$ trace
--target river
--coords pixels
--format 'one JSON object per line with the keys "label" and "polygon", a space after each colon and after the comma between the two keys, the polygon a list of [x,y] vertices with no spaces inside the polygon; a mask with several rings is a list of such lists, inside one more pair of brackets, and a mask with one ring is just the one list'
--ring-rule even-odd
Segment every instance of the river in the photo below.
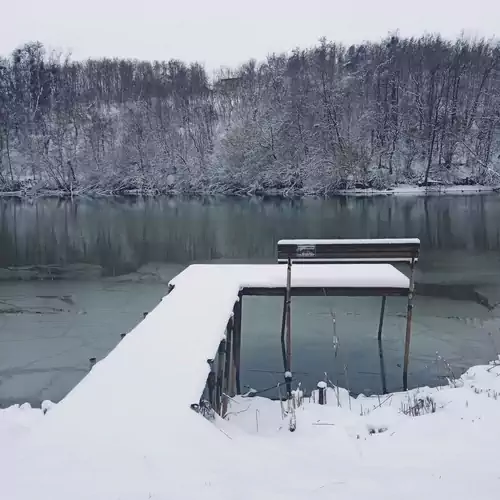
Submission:
{"label": "river", "polygon": [[[443,384],[447,377],[459,376],[467,367],[493,359],[500,350],[500,196],[488,195],[341,197],[327,200],[315,199],[292,200],[217,198],[206,199],[160,198],[111,198],[67,200],[50,199],[24,200],[0,197],[0,406],[27,401],[37,406],[43,399],[60,400],[87,373],[91,356],[101,360],[120,340],[120,334],[129,331],[165,294],[168,280],[192,262],[275,262],[276,242],[282,237],[347,238],[420,237],[423,246],[418,267],[409,381],[411,386]],[[296,378],[308,390],[327,372],[329,379],[355,392],[378,393],[382,391],[379,352],[376,338],[380,298],[324,298],[293,299],[294,370]],[[279,337],[282,300],[246,297],[243,309],[242,383],[258,390],[274,386],[282,378]],[[405,299],[388,298],[383,347],[387,391],[400,389],[404,331]],[[161,381],[158,398],[165,397],[168,385],[177,381]],[[332,313],[336,317],[337,350],[333,342]],[[276,389],[262,394],[276,397]]]}

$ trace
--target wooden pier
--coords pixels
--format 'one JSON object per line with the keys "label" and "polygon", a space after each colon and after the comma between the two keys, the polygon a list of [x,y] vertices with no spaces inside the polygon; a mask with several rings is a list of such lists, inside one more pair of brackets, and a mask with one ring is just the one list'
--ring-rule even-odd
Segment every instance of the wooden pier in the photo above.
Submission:
{"label": "wooden pier", "polygon": [[[240,391],[238,372],[240,363],[241,319],[245,313],[245,296],[255,294],[284,295],[371,295],[408,297],[407,311],[411,312],[413,280],[386,262],[368,260],[364,263],[340,261],[310,264],[296,261],[293,254],[285,254],[285,264],[255,265],[191,265],[172,280],[170,293],[101,360],[91,360],[92,367],[80,383],[36,425],[32,425],[5,457],[4,464],[3,498],[29,500],[35,497],[64,499],[77,498],[104,500],[111,498],[190,498],[192,491],[206,493],[212,498],[227,496],[228,464],[234,463],[233,473],[234,496],[242,493],[252,469],[241,466],[250,464],[255,468],[261,461],[258,453],[273,454],[277,450],[274,442],[268,448],[260,438],[252,444],[244,435],[226,433],[223,425],[212,426],[192,410],[207,386],[217,412],[224,414],[225,397]],[[308,243],[306,248],[295,248],[301,259],[312,259],[321,242]],[[283,471],[288,471],[288,461],[294,462],[283,449],[279,460],[284,462]],[[279,495],[284,483],[278,477],[271,491]],[[418,259],[418,242],[410,241],[414,252],[410,265]],[[354,477],[365,465],[362,460],[353,463]],[[373,468],[368,467],[367,484],[371,488]],[[326,466],[316,477],[323,480],[329,471]],[[327,433],[334,449],[337,445],[335,435]],[[268,471],[266,463],[257,473],[257,477]],[[207,490],[207,485],[214,477],[218,480]],[[374,318],[374,336],[377,332],[377,318]],[[397,256],[386,256],[392,264]],[[302,464],[291,471],[302,471]],[[287,311],[284,324],[291,319]],[[249,463],[247,453],[255,455]],[[61,470],[66,481],[61,484]],[[293,331],[285,329],[292,339]],[[428,435],[431,444],[434,433]]]}
{"label": "wooden pier", "polygon": [[[218,346],[213,347],[218,353],[216,362],[207,356],[207,384],[205,392],[209,394],[210,404],[221,416],[226,413],[227,398],[241,393],[241,383],[240,378],[242,329],[241,324],[245,296],[284,296],[283,322],[281,330],[284,372],[292,371],[291,296],[342,296],[359,297],[374,296],[381,297],[381,309],[378,324],[379,350],[381,346],[386,302],[388,297],[407,297],[405,340],[403,363],[403,388],[407,390],[414,288],[414,269],[419,256],[420,244],[419,239],[392,239],[387,240],[281,240],[277,245],[278,264],[240,265],[223,264],[191,265],[171,281],[170,288],[174,294],[186,295],[186,301],[193,291],[202,285],[215,295],[223,288],[231,287],[235,292],[230,314],[223,316],[229,304],[211,313],[220,316],[225,325],[225,332]],[[409,268],[409,277],[397,269],[392,264],[407,264]]]}

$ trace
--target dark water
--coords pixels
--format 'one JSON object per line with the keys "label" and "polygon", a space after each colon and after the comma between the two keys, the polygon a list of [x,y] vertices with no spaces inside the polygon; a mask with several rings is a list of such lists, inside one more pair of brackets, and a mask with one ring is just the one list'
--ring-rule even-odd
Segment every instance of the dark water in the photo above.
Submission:
{"label": "dark water", "polygon": [[[334,238],[419,237],[422,243],[422,257],[419,263],[410,378],[411,385],[442,383],[452,370],[456,376],[470,365],[486,362],[496,356],[499,344],[500,260],[500,197],[494,195],[468,196],[342,198],[294,201],[251,199],[110,199],[67,201],[48,199],[21,202],[14,199],[0,199],[0,404],[25,401],[36,403],[45,398],[59,400],[88,370],[88,357],[103,358],[118,341],[121,333],[128,330],[165,295],[167,281],[189,263],[215,260],[227,262],[274,262],[276,241],[284,237]],[[302,298],[293,302],[294,372],[309,389],[326,370],[330,379],[357,392],[381,392],[382,386],[376,336],[380,299]],[[281,379],[281,371],[279,336],[281,300],[245,297],[242,381],[261,390]],[[384,357],[388,391],[400,388],[405,300],[389,299],[384,331]],[[332,313],[337,319],[336,333],[341,343],[336,353],[333,344]]]}

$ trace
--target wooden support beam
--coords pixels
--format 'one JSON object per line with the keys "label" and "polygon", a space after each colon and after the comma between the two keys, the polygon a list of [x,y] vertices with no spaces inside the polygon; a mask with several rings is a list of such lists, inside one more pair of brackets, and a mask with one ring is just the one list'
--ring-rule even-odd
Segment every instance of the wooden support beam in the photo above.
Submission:
{"label": "wooden support beam", "polygon": [[210,368],[210,371],[208,376],[206,385],[207,389],[207,398],[211,406],[214,410],[216,406],[215,394],[216,388],[216,375],[214,371],[214,359],[208,359],[207,362]]}
{"label": "wooden support beam", "polygon": [[280,240],[277,245],[279,263],[284,263],[290,259],[295,263],[358,263],[365,262],[370,263],[375,262],[386,263],[403,262],[408,264],[418,259],[420,248],[420,240],[412,238],[413,239],[385,239],[351,240],[346,239],[334,240]]}
{"label": "wooden support beam", "polygon": [[230,343],[228,347],[230,349],[229,356],[229,368],[227,376],[227,394],[231,397],[235,396],[236,392],[236,374],[235,351],[235,327],[234,314],[229,323],[229,327]]}
{"label": "wooden support beam", "polygon": [[382,390],[383,394],[386,394],[387,392],[386,374],[385,367],[384,356],[383,351],[382,340],[380,337],[378,340],[379,353],[380,369],[380,370],[382,386]]}
{"label": "wooden support beam", "polygon": [[227,396],[230,395],[231,389],[231,377],[234,372],[233,367],[233,351],[232,347],[234,324],[232,316],[227,324],[226,333],[226,353],[224,366],[222,390],[222,403],[221,416],[224,416],[227,412],[228,399]]}
{"label": "wooden support beam", "polygon": [[285,335],[286,325],[287,303],[287,295],[285,290],[283,297],[283,309],[282,314],[281,333],[280,338],[282,354],[283,368],[283,373],[287,372],[287,361],[286,346]]}
{"label": "wooden support beam", "polygon": [[286,344],[287,364],[286,371],[291,372],[292,353],[291,326],[291,272],[292,268],[291,259],[288,259],[287,270],[286,298]]}
{"label": "wooden support beam", "polygon": [[407,307],[406,324],[405,347],[404,354],[403,377],[403,389],[407,391],[408,383],[408,374],[409,358],[411,338],[412,314],[413,308],[414,286],[414,280],[415,260],[413,260],[411,264],[410,281],[409,286]]}
{"label": "wooden support beam", "polygon": [[234,337],[233,348],[234,354],[233,354],[235,370],[235,393],[239,395],[241,392],[240,369],[241,367],[241,354],[242,332],[242,296],[240,293],[239,299],[235,304],[233,312],[234,316]]}
{"label": "wooden support beam", "polygon": [[[291,289],[291,296],[296,297],[323,297],[327,296],[352,297],[374,297],[393,296],[408,297],[408,287],[395,288],[381,287],[337,287],[333,288],[323,287],[295,287]],[[278,296],[283,297],[286,293],[286,287],[243,287],[241,293],[244,296]]]}
{"label": "wooden support beam", "polygon": [[382,296],[382,300],[379,323],[378,333],[378,337],[379,341],[381,340],[382,336],[383,325],[384,319],[385,310],[386,302],[386,296]]}
{"label": "wooden support beam", "polygon": [[285,379],[287,391],[287,398],[290,403],[291,397],[291,381],[292,377],[291,373],[292,367],[292,348],[291,325],[291,280],[292,262],[290,258],[288,258],[287,269],[286,294],[286,364]]}
{"label": "wooden support beam", "polygon": [[222,340],[219,345],[218,353],[217,368],[216,391],[216,397],[215,401],[216,405],[215,409],[218,414],[221,414],[221,409],[223,386],[223,381],[225,361],[226,345],[226,340]]}

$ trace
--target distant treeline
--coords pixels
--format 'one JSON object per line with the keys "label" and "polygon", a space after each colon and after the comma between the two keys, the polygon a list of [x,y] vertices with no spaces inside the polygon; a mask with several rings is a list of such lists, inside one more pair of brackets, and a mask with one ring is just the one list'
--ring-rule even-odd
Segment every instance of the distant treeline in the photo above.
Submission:
{"label": "distant treeline", "polygon": [[381,42],[347,47],[324,41],[311,50],[296,50],[288,55],[272,55],[263,63],[252,61],[233,71],[223,70],[212,80],[201,65],[177,61],[159,62],[107,59],[76,62],[57,54],[47,54],[40,43],[30,43],[14,51],[10,58],[0,59],[0,185],[2,190],[47,189],[68,192],[128,192],[328,194],[355,187],[384,187],[398,183],[427,184],[432,182],[500,184],[500,47],[484,41],[446,41],[434,35],[410,40],[392,36]]}

